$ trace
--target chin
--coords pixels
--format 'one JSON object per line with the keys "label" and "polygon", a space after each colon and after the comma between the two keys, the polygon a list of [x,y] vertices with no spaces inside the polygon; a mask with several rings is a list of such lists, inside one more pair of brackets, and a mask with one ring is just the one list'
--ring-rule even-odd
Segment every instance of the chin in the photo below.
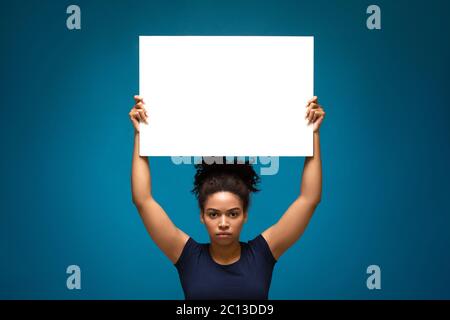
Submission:
{"label": "chin", "polygon": [[232,236],[224,238],[216,237],[218,236],[214,235],[214,241],[219,244],[228,244],[232,243],[237,239],[233,236]]}

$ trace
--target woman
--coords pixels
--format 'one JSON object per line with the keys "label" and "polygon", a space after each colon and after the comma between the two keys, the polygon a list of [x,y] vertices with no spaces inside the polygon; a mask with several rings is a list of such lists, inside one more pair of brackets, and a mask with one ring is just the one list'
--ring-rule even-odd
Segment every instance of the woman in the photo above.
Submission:
{"label": "woman", "polygon": [[131,180],[133,201],[149,234],[156,244],[177,268],[186,299],[267,299],[274,265],[283,253],[297,241],[303,233],[313,213],[321,200],[322,176],[320,152],[319,129],[325,114],[316,96],[307,102],[305,119],[313,126],[314,156],[305,158],[300,194],[276,223],[247,243],[240,241],[240,232],[247,219],[251,193],[257,191],[258,177],[250,164],[202,164],[196,165],[197,172],[195,178],[193,191],[198,199],[201,222],[206,226],[210,239],[209,244],[200,244],[174,225],[163,209],[152,196],[150,171],[147,157],[139,157],[139,122],[148,122],[148,114],[142,97],[134,96],[135,104],[129,114],[135,130]]}

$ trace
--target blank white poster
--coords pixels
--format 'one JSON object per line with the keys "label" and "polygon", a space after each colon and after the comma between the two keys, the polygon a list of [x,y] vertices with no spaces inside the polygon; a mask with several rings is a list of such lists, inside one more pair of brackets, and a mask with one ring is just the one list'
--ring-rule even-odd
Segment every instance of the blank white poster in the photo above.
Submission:
{"label": "blank white poster", "polygon": [[314,38],[293,36],[139,36],[139,93],[144,99],[149,116],[149,124],[140,123],[140,156],[313,156],[313,138],[312,125],[308,125],[305,116],[307,101],[313,97],[314,53]]}

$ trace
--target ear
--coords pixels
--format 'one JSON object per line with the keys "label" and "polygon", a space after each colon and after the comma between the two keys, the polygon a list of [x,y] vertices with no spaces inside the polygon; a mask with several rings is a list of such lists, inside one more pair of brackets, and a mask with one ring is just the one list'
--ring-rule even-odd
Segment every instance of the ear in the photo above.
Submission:
{"label": "ear", "polygon": [[246,223],[248,219],[248,212],[244,212],[244,223]]}
{"label": "ear", "polygon": [[204,215],[202,211],[200,211],[200,220],[203,225],[205,223],[204,219]]}

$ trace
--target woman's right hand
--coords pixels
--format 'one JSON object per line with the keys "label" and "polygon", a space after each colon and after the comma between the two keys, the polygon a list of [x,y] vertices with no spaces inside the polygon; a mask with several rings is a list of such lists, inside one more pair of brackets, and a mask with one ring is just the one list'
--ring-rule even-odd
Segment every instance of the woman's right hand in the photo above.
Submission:
{"label": "woman's right hand", "polygon": [[135,132],[139,132],[139,122],[144,122],[148,124],[147,117],[148,119],[148,114],[145,107],[145,104],[142,97],[141,97],[137,95],[134,96],[135,104],[129,113],[129,116],[132,123],[135,129]]}

